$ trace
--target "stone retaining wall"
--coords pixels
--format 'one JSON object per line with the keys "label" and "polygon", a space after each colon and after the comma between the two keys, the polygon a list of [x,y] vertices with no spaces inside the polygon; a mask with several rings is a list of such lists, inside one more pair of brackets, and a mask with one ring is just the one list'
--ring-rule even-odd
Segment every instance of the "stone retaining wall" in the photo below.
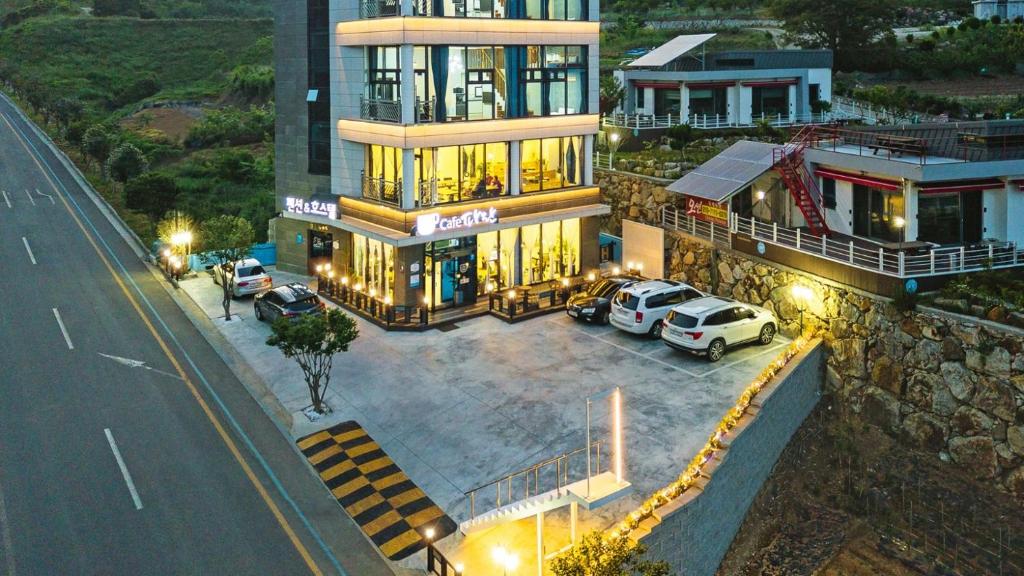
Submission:
{"label": "stone retaining wall", "polygon": [[599,169],[594,171],[595,185],[601,188],[603,202],[611,206],[611,214],[602,217],[601,226],[603,231],[621,237],[622,233],[622,220],[627,219],[655,226],[660,225],[660,210],[662,206],[673,206],[683,208],[682,196],[669,192],[664,188],[673,181],[646,177],[621,172]]}
{"label": "stone retaining wall", "polygon": [[[666,232],[666,246],[671,250],[666,269],[672,278],[684,280],[699,288],[773,310],[780,319],[780,331],[791,336],[799,331],[802,306],[806,325],[820,327],[828,352],[826,385],[829,390],[848,403],[856,413],[916,447],[930,451],[1015,494],[1024,502],[1024,330],[924,307],[902,314],[889,299],[857,291],[753,257],[710,244],[677,232]],[[791,289],[796,283],[809,288],[814,295],[804,304],[796,300]]]}
{"label": "stone retaining wall", "polygon": [[656,509],[653,517],[642,522],[637,532],[638,540],[648,546],[650,559],[668,561],[674,574],[690,576],[714,576],[750,506],[791,437],[818,402],[824,369],[824,350],[819,341],[794,358],[754,399],[737,425],[723,440],[727,447],[708,462],[695,485],[667,504]]}

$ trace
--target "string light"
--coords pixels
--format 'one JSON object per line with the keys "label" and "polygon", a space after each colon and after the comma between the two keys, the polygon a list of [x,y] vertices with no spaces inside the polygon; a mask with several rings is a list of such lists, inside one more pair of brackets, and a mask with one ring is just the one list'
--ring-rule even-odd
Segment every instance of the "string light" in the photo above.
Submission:
{"label": "string light", "polygon": [[615,527],[605,534],[606,538],[612,540],[629,537],[644,520],[653,516],[656,509],[670,502],[689,489],[700,476],[704,468],[724,446],[722,442],[725,436],[735,428],[753,400],[791,360],[805,348],[813,335],[799,336],[764,369],[742,393],[733,407],[728,410],[705,445],[689,463],[680,476],[667,486],[657,491],[640,506],[628,515]]}

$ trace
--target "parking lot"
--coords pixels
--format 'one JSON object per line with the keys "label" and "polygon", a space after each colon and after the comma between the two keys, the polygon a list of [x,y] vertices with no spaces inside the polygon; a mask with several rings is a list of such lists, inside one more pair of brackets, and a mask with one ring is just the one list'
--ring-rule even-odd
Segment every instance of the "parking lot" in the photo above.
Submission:
{"label": "parking lot", "polygon": [[[769,346],[753,345],[732,350],[718,363],[670,349],[659,341],[623,333],[612,327],[579,323],[559,313],[511,325],[489,316],[466,321],[453,330],[418,333],[387,332],[358,318],[361,335],[348,352],[335,359],[328,402],[335,412],[328,418],[312,424],[299,411],[310,403],[298,366],[264,343],[271,329],[253,318],[251,297],[234,302],[235,321],[214,323],[294,415],[296,437],[341,421],[355,420],[372,436],[401,469],[456,521],[466,520],[468,511],[464,491],[547,458],[585,446],[585,397],[619,386],[623,388],[626,477],[636,488],[630,497],[582,520],[594,527],[609,523],[678,475],[741,392],[788,341],[779,337]],[[212,319],[220,313],[220,290],[207,275],[183,281],[182,287]],[[594,410],[595,439],[606,439],[608,414],[599,407]],[[298,278],[274,271],[275,285]]]}

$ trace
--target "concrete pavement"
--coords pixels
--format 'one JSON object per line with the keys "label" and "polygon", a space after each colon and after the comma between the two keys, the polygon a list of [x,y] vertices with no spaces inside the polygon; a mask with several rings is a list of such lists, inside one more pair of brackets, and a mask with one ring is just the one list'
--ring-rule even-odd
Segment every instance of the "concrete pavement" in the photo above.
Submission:
{"label": "concrete pavement", "polygon": [[198,574],[392,574],[385,562],[340,509],[295,449],[201,336],[41,138],[4,97],[0,99],[0,315],[0,570],[10,574]]}

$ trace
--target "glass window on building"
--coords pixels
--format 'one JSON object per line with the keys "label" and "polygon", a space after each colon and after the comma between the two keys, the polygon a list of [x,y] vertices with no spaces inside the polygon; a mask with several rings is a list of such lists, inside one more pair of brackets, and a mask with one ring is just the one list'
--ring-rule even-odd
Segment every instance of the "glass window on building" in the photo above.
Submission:
{"label": "glass window on building", "polygon": [[401,73],[399,55],[399,48],[395,46],[377,46],[367,48],[368,54],[368,95],[369,99],[396,101],[400,100],[400,93]]}
{"label": "glass window on building", "polygon": [[526,67],[520,71],[520,76],[525,86],[525,116],[543,116],[587,113],[586,68],[586,56],[585,47],[577,46],[528,46],[526,52]]}
{"label": "glass window on building", "polygon": [[788,86],[774,86],[770,87],[752,87],[752,114],[755,119],[760,118],[776,117],[780,116],[789,118],[789,90]]}
{"label": "glass window on building", "polygon": [[544,276],[543,259],[540,230],[541,226],[537,225],[523,226],[520,231],[521,276],[523,284],[533,284],[547,280]]}
{"label": "glass window on building", "polygon": [[516,262],[518,261],[517,250],[519,246],[519,228],[499,230],[499,264],[501,287],[506,288],[519,284],[521,280],[517,273]]}
{"label": "glass window on building", "polygon": [[392,203],[399,203],[401,196],[402,158],[402,150],[397,148],[377,145],[366,145],[362,194],[364,198],[386,201]]}
{"label": "glass window on building", "polygon": [[655,108],[654,113],[657,115],[678,115],[681,109],[681,96],[679,88],[655,88]]}
{"label": "glass window on building", "polygon": [[562,254],[561,221],[548,222],[541,225],[541,261],[544,280],[550,280],[562,276]]}
{"label": "glass window on building", "polygon": [[918,239],[944,245],[970,244],[980,241],[982,236],[982,194],[978,192],[963,192],[950,194],[920,194],[918,200]]}
{"label": "glass window on building", "polygon": [[[417,149],[415,153],[419,163],[417,174],[421,179],[418,184],[422,204],[448,203],[507,195],[508,147],[507,142],[445,147],[433,149]],[[434,162],[433,167],[425,166],[432,158]],[[434,174],[435,179],[422,179]]]}
{"label": "glass window on building", "polygon": [[582,181],[582,164],[585,160],[582,156],[582,136],[535,140],[524,140],[521,145],[521,191],[525,193],[541,190],[551,190],[580,185]]}
{"label": "glass window on building", "polygon": [[581,226],[580,219],[576,218],[562,221],[561,238],[562,260],[562,269],[561,271],[563,276],[575,276],[582,273],[580,248],[581,250]]}
{"label": "glass window on building", "polygon": [[887,242],[898,242],[903,240],[903,229],[897,225],[897,217],[904,218],[904,199],[901,191],[889,191],[876,189],[854,183],[853,197],[854,225],[854,234]]}
{"label": "glass window on building", "polygon": [[726,117],[728,113],[727,108],[727,88],[722,87],[718,88],[692,89],[689,90],[690,101],[689,104],[689,113],[691,117],[697,117],[698,122],[702,121],[705,116],[710,117]]}
{"label": "glass window on building", "polygon": [[394,281],[394,247],[358,234],[352,234],[352,263],[350,283],[354,286],[360,284],[365,292],[375,291],[379,298],[393,297]]}

